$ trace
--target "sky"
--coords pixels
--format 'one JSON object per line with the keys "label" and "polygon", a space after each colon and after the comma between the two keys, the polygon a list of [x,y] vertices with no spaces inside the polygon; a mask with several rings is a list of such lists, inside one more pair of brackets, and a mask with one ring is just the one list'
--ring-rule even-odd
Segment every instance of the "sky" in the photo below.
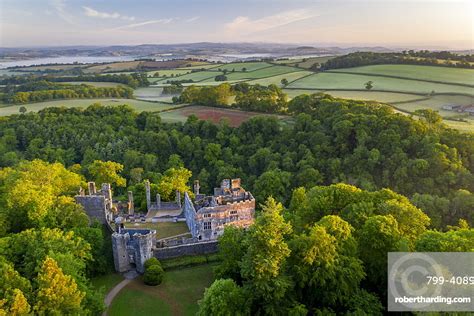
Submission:
{"label": "sky", "polygon": [[128,45],[201,42],[259,42],[309,44],[318,46],[372,46],[425,48],[430,49],[474,49],[474,0],[261,0],[56,0],[0,0],[0,47],[60,46],[73,45]]}

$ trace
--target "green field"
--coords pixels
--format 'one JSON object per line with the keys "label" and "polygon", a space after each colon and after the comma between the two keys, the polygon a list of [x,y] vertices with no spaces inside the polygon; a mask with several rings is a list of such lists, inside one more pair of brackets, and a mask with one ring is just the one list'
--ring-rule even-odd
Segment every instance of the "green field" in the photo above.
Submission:
{"label": "green field", "polygon": [[427,80],[451,83],[468,84],[472,85],[474,90],[474,69],[467,69],[443,67],[411,65],[372,65],[370,66],[366,66],[331,70],[331,72],[342,72],[359,73],[379,75],[384,75],[400,77],[423,80]]}
{"label": "green field", "polygon": [[178,76],[186,74],[191,73],[191,70],[189,69],[172,69],[170,70],[161,70],[149,71],[148,70],[147,75],[152,77],[153,76],[157,73],[159,74],[159,77],[167,78],[173,76]]}
{"label": "green field", "polygon": [[167,271],[166,271],[163,283],[158,286],[148,286],[143,283],[141,277],[134,280],[130,283],[116,296],[107,312],[108,316],[127,316],[158,315],[162,316],[171,315],[175,316],[186,315],[195,315],[198,310],[197,301],[202,298],[205,288],[210,286],[214,280],[213,265],[206,264],[197,266]]}
{"label": "green field", "polygon": [[395,104],[396,107],[403,110],[412,112],[419,109],[425,109],[429,108],[434,110],[439,111],[440,115],[447,117],[465,117],[466,119],[470,119],[474,121],[474,117],[465,114],[452,111],[443,110],[442,106],[446,104],[450,104],[469,105],[474,103],[474,97],[461,96],[443,95],[436,95],[425,100],[413,101],[404,102]]}
{"label": "green field", "polygon": [[292,67],[275,65],[270,67],[248,72],[233,72],[226,74],[228,80],[251,79],[256,79],[265,78],[278,75],[299,71],[299,69]]}
{"label": "green field", "polygon": [[160,111],[166,109],[173,108],[173,105],[161,103],[144,101],[132,99],[115,99],[106,98],[102,99],[86,99],[64,100],[58,100],[34,103],[18,105],[9,105],[1,104],[4,106],[0,108],[0,116],[5,116],[13,114],[19,114],[20,107],[25,106],[28,112],[31,111],[35,112],[48,107],[80,107],[85,108],[90,105],[95,103],[99,103],[103,105],[120,105],[125,104],[129,105],[136,110],[140,112],[143,111]]}
{"label": "green field", "polygon": [[225,69],[232,72],[233,68],[236,72],[240,71],[244,68],[246,68],[246,72],[249,72],[263,68],[271,66],[271,65],[265,62],[243,62],[239,63],[230,63],[216,66],[211,69],[217,70],[219,69],[223,70]]}
{"label": "green field", "polygon": [[157,223],[126,223],[126,228],[148,229],[152,229],[156,230],[157,234],[157,239],[160,239],[174,236],[182,234],[189,233],[188,225],[184,222],[159,222]]}
{"label": "green field", "polygon": [[361,75],[329,72],[314,74],[291,83],[288,88],[309,89],[321,89],[323,90],[338,89],[344,90],[349,89],[357,89],[364,90],[366,81],[373,81],[373,90],[380,90],[400,92],[410,92],[423,94],[427,94],[434,90],[437,93],[462,93],[473,94],[473,88],[447,84],[434,83],[414,80],[408,80],[376,76]]}
{"label": "green field", "polygon": [[192,80],[196,82],[202,81],[207,79],[211,79],[211,77],[213,81],[215,77],[216,76],[223,73],[216,71],[201,71],[197,72],[191,73],[177,77],[171,78],[166,78],[167,80],[163,80],[159,83],[164,83],[168,80]]}
{"label": "green field", "polygon": [[247,83],[252,84],[257,84],[264,85],[275,84],[281,87],[282,87],[281,80],[285,78],[286,79],[290,82],[301,78],[308,75],[312,74],[312,72],[308,71],[297,71],[295,72],[287,73],[270,77],[248,81],[247,82]]}
{"label": "green field", "polygon": [[95,288],[104,290],[104,294],[108,293],[113,287],[119,283],[124,279],[123,276],[117,273],[113,273],[105,275],[96,277],[91,279],[91,283],[93,284]]}
{"label": "green field", "polygon": [[134,97],[140,100],[151,101],[171,102],[172,98],[172,95],[162,95],[162,90],[164,89],[157,87],[146,87],[144,88],[139,88],[134,91]]}

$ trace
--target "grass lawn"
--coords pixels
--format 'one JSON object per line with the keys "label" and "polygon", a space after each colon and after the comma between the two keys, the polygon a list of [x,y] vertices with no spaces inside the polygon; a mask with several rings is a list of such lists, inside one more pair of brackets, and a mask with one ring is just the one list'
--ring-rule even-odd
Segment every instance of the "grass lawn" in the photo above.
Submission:
{"label": "grass lawn", "polygon": [[107,294],[113,287],[119,283],[124,279],[123,276],[117,273],[113,273],[101,276],[91,279],[91,283],[95,286],[94,287],[98,289],[103,288],[104,290],[104,294]]}
{"label": "grass lawn", "polygon": [[173,270],[167,271],[162,284],[158,286],[148,286],[143,283],[141,277],[134,280],[130,283],[116,296],[107,312],[109,316],[160,315],[160,316],[171,315],[175,316],[180,315],[195,315],[198,310],[197,301],[202,298],[205,288],[210,286],[214,279],[213,269],[213,265],[206,264],[203,265]]}
{"label": "grass lawn", "polygon": [[350,74],[330,73],[327,72],[315,74],[298,80],[289,85],[290,88],[309,89],[313,88],[316,89],[357,89],[364,90],[366,81],[373,81],[373,90],[382,90],[400,92],[410,92],[427,94],[434,90],[436,93],[464,93],[473,94],[473,88],[446,84],[433,83],[421,81],[407,80],[402,79],[373,76]]}
{"label": "grass lawn", "polygon": [[19,109],[21,106],[25,106],[28,112],[31,111],[35,112],[48,107],[80,107],[85,108],[90,105],[95,103],[99,103],[103,105],[118,105],[127,104],[138,111],[160,111],[174,107],[173,105],[162,103],[150,102],[133,99],[115,99],[106,98],[102,99],[85,99],[63,100],[58,100],[34,103],[18,105],[14,105],[0,104],[0,116],[5,116],[13,114],[19,114]]}
{"label": "grass lawn", "polygon": [[159,222],[157,223],[126,223],[125,226],[126,228],[147,229],[155,229],[157,232],[157,239],[160,239],[186,233],[189,233],[189,229],[185,222]]}
{"label": "grass lawn", "polygon": [[367,66],[339,69],[335,69],[331,71],[338,72],[362,73],[378,75],[377,74],[394,76],[425,80],[431,80],[452,83],[457,83],[474,85],[474,69],[468,69],[444,67],[413,65],[372,65]]}

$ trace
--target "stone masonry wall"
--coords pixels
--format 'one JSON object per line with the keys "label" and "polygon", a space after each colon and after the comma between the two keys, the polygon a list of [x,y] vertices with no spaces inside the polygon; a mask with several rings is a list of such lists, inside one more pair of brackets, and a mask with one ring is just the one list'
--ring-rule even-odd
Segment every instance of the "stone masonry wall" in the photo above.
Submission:
{"label": "stone masonry wall", "polygon": [[154,256],[158,259],[163,259],[174,258],[182,256],[191,255],[196,255],[214,253],[218,251],[218,241],[209,241],[205,242],[183,245],[178,246],[163,248],[158,248],[154,249]]}

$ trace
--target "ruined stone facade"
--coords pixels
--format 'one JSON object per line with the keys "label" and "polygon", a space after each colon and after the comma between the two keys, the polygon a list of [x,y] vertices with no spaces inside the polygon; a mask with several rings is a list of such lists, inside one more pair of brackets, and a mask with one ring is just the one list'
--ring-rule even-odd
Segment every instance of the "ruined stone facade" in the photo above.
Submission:
{"label": "ruined stone facade", "polygon": [[113,204],[111,187],[109,183],[104,183],[99,191],[96,190],[96,186],[94,182],[89,182],[87,196],[84,190],[80,187],[79,194],[75,196],[75,200],[78,204],[82,205],[85,211],[91,220],[95,219],[104,224],[109,223],[113,221],[113,215],[115,211]]}
{"label": "ruined stone facade", "polygon": [[224,179],[219,188],[215,188],[213,196],[206,196],[199,193],[199,182],[194,183],[195,195],[194,202],[187,193],[185,193],[183,211],[186,218],[186,222],[193,237],[199,241],[214,240],[223,234],[225,226],[230,225],[246,228],[254,222],[255,208],[255,200],[251,193],[242,189],[240,179]]}
{"label": "ruined stone facade", "polygon": [[149,258],[153,257],[153,247],[156,237],[156,231],[145,229],[140,230],[119,228],[118,231],[112,234],[112,243],[114,262],[115,268],[117,272],[125,272],[134,269],[140,273],[145,273],[144,264]]}

